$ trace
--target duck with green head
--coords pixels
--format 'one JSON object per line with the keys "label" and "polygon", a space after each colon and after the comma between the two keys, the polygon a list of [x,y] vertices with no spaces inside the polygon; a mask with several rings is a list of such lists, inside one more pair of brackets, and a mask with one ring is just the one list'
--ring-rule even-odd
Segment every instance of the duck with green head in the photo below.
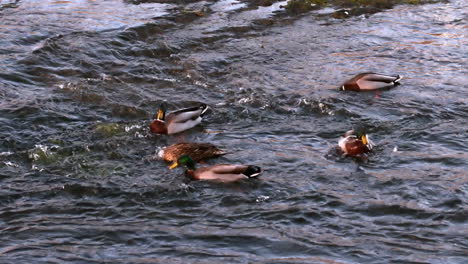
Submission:
{"label": "duck with green head", "polygon": [[371,151],[374,145],[370,140],[368,136],[363,129],[354,129],[346,132],[340,139],[338,143],[339,147],[344,154],[351,156],[360,156],[365,154]]}
{"label": "duck with green head", "polygon": [[371,91],[390,88],[395,86],[399,84],[399,81],[403,78],[399,75],[388,75],[371,72],[367,72],[358,74],[352,78],[343,83],[338,89],[342,91]]}
{"label": "duck with green head", "polygon": [[262,169],[260,167],[252,165],[240,165],[222,164],[199,168],[197,169],[193,160],[187,155],[182,156],[175,162],[170,166],[170,169],[173,169],[180,165],[185,165],[187,168],[187,173],[192,179],[197,180],[205,180],[225,182],[235,182],[243,179],[247,179],[254,178],[258,176],[262,173]]}
{"label": "duck with green head", "polygon": [[170,113],[166,115],[166,104],[162,103],[154,119],[150,125],[150,129],[152,133],[161,134],[173,134],[181,132],[192,128],[201,123],[203,116],[209,108],[206,104],[202,104],[198,106],[194,107],[186,108],[175,111]]}

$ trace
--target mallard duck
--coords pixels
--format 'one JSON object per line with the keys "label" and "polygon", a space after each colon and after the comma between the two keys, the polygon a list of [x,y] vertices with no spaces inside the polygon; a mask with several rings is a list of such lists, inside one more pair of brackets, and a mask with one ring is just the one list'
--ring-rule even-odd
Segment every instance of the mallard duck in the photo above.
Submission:
{"label": "mallard duck", "polygon": [[387,88],[393,87],[399,84],[402,77],[399,75],[394,76],[368,72],[366,73],[362,73],[358,74],[351,79],[343,83],[339,90],[346,91],[350,90],[351,91],[369,91]]}
{"label": "mallard duck", "polygon": [[367,134],[361,130],[356,131],[354,130],[350,130],[345,133],[339,140],[338,144],[341,150],[346,154],[350,156],[358,156],[362,155],[371,151],[374,145],[369,139]]}
{"label": "mallard duck", "polygon": [[197,180],[207,180],[225,182],[233,182],[238,181],[244,179],[248,179],[253,178],[258,176],[262,173],[262,169],[260,167],[252,165],[238,165],[222,164],[205,167],[200,168],[196,169],[194,161],[187,155],[183,155],[175,162],[170,166],[170,169],[174,169],[176,167],[180,165],[185,165],[187,168],[187,173],[192,179]]}
{"label": "mallard duck", "polygon": [[159,134],[173,134],[181,132],[186,130],[192,128],[201,123],[203,116],[209,107],[205,104],[201,104],[200,106],[182,109],[169,113],[166,117],[166,108],[164,103],[160,107],[154,120],[151,122],[150,127],[151,132]]}
{"label": "mallard duck", "polygon": [[184,155],[188,155],[193,158],[193,160],[198,162],[204,160],[220,156],[226,154],[226,152],[218,148],[214,145],[209,143],[177,143],[164,148],[158,152],[158,156],[164,160],[170,162],[174,162],[178,160],[178,158]]}

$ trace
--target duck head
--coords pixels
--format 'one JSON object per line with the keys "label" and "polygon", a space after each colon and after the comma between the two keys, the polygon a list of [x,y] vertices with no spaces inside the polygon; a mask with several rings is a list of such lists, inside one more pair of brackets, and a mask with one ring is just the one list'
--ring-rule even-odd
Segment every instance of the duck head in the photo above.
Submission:
{"label": "duck head", "polygon": [[359,127],[354,130],[352,130],[356,132],[354,134],[358,140],[359,140],[367,147],[369,151],[374,147],[374,143],[370,140],[368,135],[363,127]]}
{"label": "duck head", "polygon": [[369,145],[369,140],[367,135],[364,130],[357,130],[355,133],[357,139],[361,140],[362,141],[364,145]]}
{"label": "duck head", "polygon": [[358,156],[371,151],[373,145],[364,130],[357,129],[355,130],[351,130],[346,132],[344,136],[340,138],[338,144],[341,150],[348,155],[353,156]]}
{"label": "duck head", "polygon": [[180,157],[179,156],[178,160],[173,163],[169,168],[169,169],[173,169],[180,165],[185,165],[188,169],[189,170],[195,170],[195,163],[190,156],[186,155],[184,155]]}
{"label": "duck head", "polygon": [[159,120],[163,120],[164,122],[165,118],[165,115],[167,110],[167,106],[166,103],[162,103],[159,108],[154,118],[155,119]]}
{"label": "duck head", "polygon": [[165,122],[166,107],[165,103],[162,103],[153,119],[153,120],[150,125],[150,128],[151,132],[159,134],[166,134],[167,132],[167,128]]}

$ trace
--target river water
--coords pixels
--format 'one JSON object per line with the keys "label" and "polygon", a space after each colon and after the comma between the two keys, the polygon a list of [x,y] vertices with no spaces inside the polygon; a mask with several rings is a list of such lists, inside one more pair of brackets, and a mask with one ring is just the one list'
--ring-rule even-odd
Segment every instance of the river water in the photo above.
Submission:
{"label": "river water", "polygon": [[[468,174],[467,3],[461,0],[420,5],[397,5],[389,9],[350,9],[347,14],[338,6],[331,5],[302,13],[287,12],[282,6],[287,2],[263,1],[85,1],[24,0],[0,2],[0,263],[418,263],[468,263]],[[230,184],[189,181],[181,169],[171,170],[154,156],[160,147],[180,141],[211,142],[229,151],[229,155],[207,162],[256,164],[265,170],[260,179]],[[212,107],[201,126],[176,136],[157,136],[149,133],[148,126],[152,116],[164,100],[171,110],[204,102]],[[401,86],[378,93],[337,92],[336,88],[346,79],[363,70],[404,75]],[[377,146],[367,160],[355,160],[336,154],[338,138],[355,125],[364,125]]]}

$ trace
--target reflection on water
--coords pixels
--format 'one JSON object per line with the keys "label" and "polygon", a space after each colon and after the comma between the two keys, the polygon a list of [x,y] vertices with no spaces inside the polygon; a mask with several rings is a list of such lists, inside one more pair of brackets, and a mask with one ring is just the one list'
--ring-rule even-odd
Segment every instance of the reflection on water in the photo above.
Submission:
{"label": "reflection on water", "polygon": [[[465,15],[466,4],[462,1],[424,5],[399,5],[386,10],[349,9],[349,14],[337,17],[339,3],[305,13],[293,14],[284,10],[285,1],[119,1],[31,1],[1,1],[0,15],[0,200],[0,263],[90,263],[106,261],[132,263],[185,263],[189,262],[246,263],[462,263],[468,262],[466,232],[468,191],[467,160],[467,115]],[[234,163],[257,164],[266,170],[260,179],[231,184],[190,181],[181,170],[167,170],[167,164],[153,158],[160,148],[179,141],[210,142],[228,150],[228,154],[208,163]],[[180,135],[159,137],[148,132],[149,119],[164,100],[171,110],[203,102],[211,106],[203,125]],[[363,70],[404,75],[401,86],[378,93],[340,93],[335,90],[344,80]],[[338,138],[352,127],[363,123],[377,146],[367,160],[360,161],[341,156],[336,150]]]}

